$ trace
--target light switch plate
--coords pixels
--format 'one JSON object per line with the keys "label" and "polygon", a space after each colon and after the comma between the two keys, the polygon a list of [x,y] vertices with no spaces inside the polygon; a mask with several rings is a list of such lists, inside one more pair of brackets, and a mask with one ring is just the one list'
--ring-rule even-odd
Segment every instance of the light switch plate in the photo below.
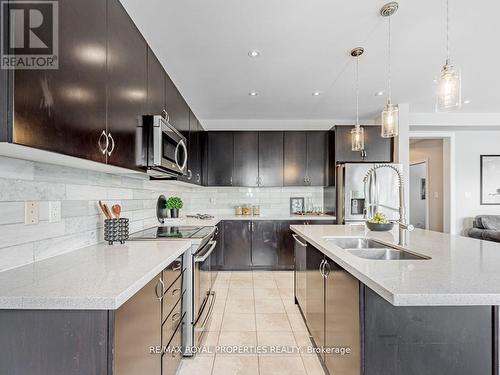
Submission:
{"label": "light switch plate", "polygon": [[52,223],[60,222],[61,220],[61,202],[59,201],[53,201],[49,202],[49,222]]}
{"label": "light switch plate", "polygon": [[28,225],[38,224],[39,220],[39,202],[35,201],[26,201],[25,204],[25,224]]}

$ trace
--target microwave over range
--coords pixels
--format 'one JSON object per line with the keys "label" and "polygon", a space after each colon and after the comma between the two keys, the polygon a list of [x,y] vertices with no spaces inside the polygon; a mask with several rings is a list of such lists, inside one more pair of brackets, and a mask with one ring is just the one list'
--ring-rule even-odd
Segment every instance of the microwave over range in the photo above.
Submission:
{"label": "microwave over range", "polygon": [[142,116],[142,122],[139,127],[140,138],[140,155],[138,158],[139,165],[147,170],[148,174],[154,177],[177,177],[186,174],[188,157],[187,142],[185,137],[169,123],[168,115],[165,111],[165,117],[158,115],[148,115]]}

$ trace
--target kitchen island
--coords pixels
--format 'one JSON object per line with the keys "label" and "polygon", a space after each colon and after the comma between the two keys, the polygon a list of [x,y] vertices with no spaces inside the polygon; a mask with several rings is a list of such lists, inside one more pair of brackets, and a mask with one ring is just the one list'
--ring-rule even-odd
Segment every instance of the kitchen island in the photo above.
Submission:
{"label": "kitchen island", "polygon": [[[407,249],[423,258],[407,260],[380,260],[363,258],[340,246],[338,239],[371,238],[390,245],[398,242],[398,232],[369,232],[362,226],[347,226],[327,225],[301,226],[291,225],[296,238],[295,257],[295,296],[316,346],[322,350],[320,356],[331,373],[376,375],[407,374],[498,374],[498,347],[497,343],[498,317],[497,306],[500,302],[500,244],[429,231],[419,230],[409,233]],[[329,348],[349,348],[349,355],[330,353]]]}

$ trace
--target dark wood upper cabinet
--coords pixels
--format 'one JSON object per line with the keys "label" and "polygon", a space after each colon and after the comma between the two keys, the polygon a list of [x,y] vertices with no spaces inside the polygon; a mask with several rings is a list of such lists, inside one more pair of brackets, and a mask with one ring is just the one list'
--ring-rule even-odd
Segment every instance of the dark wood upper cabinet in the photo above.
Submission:
{"label": "dark wood upper cabinet", "polygon": [[126,11],[118,0],[108,0],[108,67],[107,71],[108,93],[108,132],[114,141],[115,146],[108,159],[108,163],[127,168],[133,168],[136,164],[136,133],[137,127],[146,111],[148,90],[147,83],[147,62],[148,50],[146,42]]}
{"label": "dark wood upper cabinet", "polygon": [[207,137],[207,186],[233,186],[233,133],[222,131],[220,132],[208,132]]}
{"label": "dark wood upper cabinet", "polygon": [[307,184],[313,186],[322,186],[326,185],[327,163],[327,144],[328,140],[327,136],[327,132],[316,131],[314,132],[307,132]]}
{"label": "dark wood upper cabinet", "polygon": [[393,140],[389,138],[382,138],[380,134],[381,130],[381,126],[364,126],[365,140],[365,157],[358,151],[352,151],[351,138],[350,132],[353,126],[335,126],[335,161],[340,162],[393,162]]}
{"label": "dark wood upper cabinet", "polygon": [[252,242],[251,233],[251,221],[235,220],[233,221],[224,221],[224,264],[223,268],[236,270],[239,269],[246,269],[250,268],[252,264],[251,253]]}
{"label": "dark wood upper cabinet", "polygon": [[267,131],[265,132],[259,132],[258,160],[259,178],[259,186],[271,187],[276,186],[283,186],[283,132]]}
{"label": "dark wood upper cabinet", "polygon": [[166,110],[168,114],[170,123],[187,138],[189,131],[189,115],[190,109],[175,85],[168,75],[167,73],[165,76],[165,102]]}
{"label": "dark wood upper cabinet", "polygon": [[302,186],[306,184],[307,154],[307,139],[306,132],[300,131],[293,131],[289,132],[285,132],[284,137],[284,186]]}
{"label": "dark wood upper cabinet", "polygon": [[275,269],[278,264],[279,239],[280,221],[264,221],[258,220],[250,222],[252,235],[252,266],[255,267],[270,268]]}
{"label": "dark wood upper cabinet", "polygon": [[233,133],[234,150],[233,179],[232,184],[235,186],[248,186],[250,187],[259,185],[259,137],[258,132],[248,131],[239,131]]}
{"label": "dark wood upper cabinet", "polygon": [[[14,115],[13,134],[5,130],[6,139],[15,143],[105,163],[105,154],[99,150],[98,142],[102,132],[106,130],[106,2],[101,0],[87,1],[59,1],[59,68],[54,70],[15,70],[12,74],[14,78]],[[3,72],[4,78],[8,74]]]}
{"label": "dark wood upper cabinet", "polygon": [[165,81],[164,77],[165,73],[161,64],[151,49],[148,46],[147,69],[147,107],[146,114],[151,115],[160,115],[165,107]]}

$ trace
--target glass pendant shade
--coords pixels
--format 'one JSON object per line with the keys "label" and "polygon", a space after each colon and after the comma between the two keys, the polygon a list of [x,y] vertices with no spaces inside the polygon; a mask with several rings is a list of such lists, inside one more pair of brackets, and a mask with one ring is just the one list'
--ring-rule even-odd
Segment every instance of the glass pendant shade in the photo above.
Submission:
{"label": "glass pendant shade", "polygon": [[460,109],[462,104],[461,95],[461,77],[460,70],[452,65],[448,62],[442,67],[437,89],[436,102],[436,112],[447,112]]}
{"label": "glass pendant shade", "polygon": [[352,129],[351,128],[351,133],[352,151],[363,151],[364,149],[364,130],[361,126],[357,125]]}
{"label": "glass pendant shade", "polygon": [[382,126],[381,133],[382,138],[390,138],[398,136],[399,130],[399,110],[398,105],[388,102],[382,112],[381,119]]}

